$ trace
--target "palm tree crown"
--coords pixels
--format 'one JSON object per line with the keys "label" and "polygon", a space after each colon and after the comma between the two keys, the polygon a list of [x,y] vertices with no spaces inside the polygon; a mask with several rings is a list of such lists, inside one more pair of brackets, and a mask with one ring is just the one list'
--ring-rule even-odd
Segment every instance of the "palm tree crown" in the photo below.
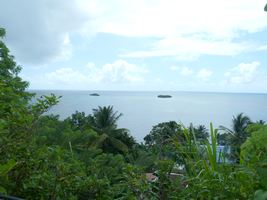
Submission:
{"label": "palm tree crown", "polygon": [[227,128],[223,126],[221,126],[218,128],[224,132],[224,134],[227,134],[227,137],[224,137],[227,139],[226,144],[230,146],[231,148],[231,152],[230,157],[237,162],[239,162],[240,151],[240,147],[246,140],[248,136],[246,129],[251,122],[250,118],[242,113],[240,113],[235,117],[233,117],[232,122],[232,129]]}
{"label": "palm tree crown", "polygon": [[118,111],[113,112],[113,106],[111,106],[105,107],[107,106],[101,107],[100,106],[96,109],[93,109],[93,114],[91,117],[91,123],[92,127],[96,129],[98,131],[104,132],[116,129],[117,127],[117,123],[118,119],[122,116],[122,113],[119,113],[118,115]]}
{"label": "palm tree crown", "polygon": [[102,146],[103,150],[108,152],[115,153],[120,152],[127,153],[130,147],[131,149],[134,144],[135,144],[135,142],[134,138],[130,135],[128,130],[126,129],[121,128],[117,129],[117,123],[118,119],[122,116],[122,113],[118,113],[118,111],[114,112],[113,107],[114,106],[110,106],[106,107],[107,106],[101,107],[100,106],[96,109],[93,109],[93,113],[90,117],[90,124],[93,129],[100,134],[100,138],[99,139],[95,144],[97,146]]}

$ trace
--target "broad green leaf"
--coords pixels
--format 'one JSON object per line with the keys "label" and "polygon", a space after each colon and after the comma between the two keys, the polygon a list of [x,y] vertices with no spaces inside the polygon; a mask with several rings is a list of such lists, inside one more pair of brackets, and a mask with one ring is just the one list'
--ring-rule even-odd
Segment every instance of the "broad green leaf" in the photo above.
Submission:
{"label": "broad green leaf", "polygon": [[13,160],[9,160],[6,164],[2,165],[0,165],[0,176],[5,176],[16,164],[17,163]]}

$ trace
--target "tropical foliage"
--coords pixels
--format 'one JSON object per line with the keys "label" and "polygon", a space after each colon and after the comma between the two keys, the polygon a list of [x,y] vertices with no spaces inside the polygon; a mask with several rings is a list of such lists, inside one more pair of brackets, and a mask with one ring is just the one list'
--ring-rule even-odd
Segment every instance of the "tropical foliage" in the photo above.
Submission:
{"label": "tropical foliage", "polygon": [[[19,78],[21,67],[17,65],[3,41],[5,30],[0,28],[0,194],[10,195],[30,199],[130,199],[146,200],[167,199],[266,199],[267,183],[267,173],[266,168],[267,156],[267,128],[262,120],[253,124],[247,116],[240,114],[233,118],[233,125],[231,129],[220,127],[221,134],[211,124],[209,130],[203,125],[186,127],[174,121],[160,123],[154,126],[148,135],[144,137],[145,144],[138,144],[126,128],[118,128],[118,120],[122,115],[109,106],[95,108],[90,115],[77,111],[65,120],[61,120],[57,115],[44,115],[51,107],[59,102],[60,98],[53,95],[37,98],[31,93],[27,92],[28,83]],[[218,148],[218,144],[230,145],[232,157],[237,163],[227,162],[226,157]]]}
{"label": "tropical foliage", "polygon": [[[220,130],[223,132],[225,139],[224,143],[229,146],[231,146],[231,152],[229,156],[232,160],[238,163],[239,163],[240,152],[240,148],[242,144],[246,141],[247,137],[249,136],[247,130],[246,130],[248,126],[251,122],[250,118],[242,113],[241,113],[236,116],[237,117],[234,116],[232,120],[232,129],[227,128],[223,126],[220,126]],[[222,139],[222,138],[223,137],[219,138]]]}
{"label": "tropical foliage", "polygon": [[245,143],[241,145],[241,162],[250,168],[255,171],[255,172],[258,176],[258,178],[261,189],[267,191],[267,125],[263,125],[259,126],[256,124],[256,128],[252,129],[254,131],[250,133],[251,137],[247,139]]}

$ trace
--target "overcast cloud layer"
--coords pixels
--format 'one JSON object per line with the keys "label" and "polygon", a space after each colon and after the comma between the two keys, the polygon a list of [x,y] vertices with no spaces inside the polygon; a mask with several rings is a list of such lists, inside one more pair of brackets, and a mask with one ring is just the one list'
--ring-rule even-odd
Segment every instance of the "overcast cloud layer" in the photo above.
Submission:
{"label": "overcast cloud layer", "polygon": [[185,1],[179,0],[137,0],[133,1],[121,0],[78,0],[74,1],[52,0],[28,0],[24,1],[2,0],[0,8],[0,26],[5,28],[7,32],[6,42],[19,63],[23,65],[23,77],[29,80],[33,89],[69,89],[110,90],[182,90],[248,92],[267,92],[267,64],[266,60],[267,46],[267,13],[263,11],[266,0],[237,0],[233,1],[205,0],[201,1],[189,0]]}

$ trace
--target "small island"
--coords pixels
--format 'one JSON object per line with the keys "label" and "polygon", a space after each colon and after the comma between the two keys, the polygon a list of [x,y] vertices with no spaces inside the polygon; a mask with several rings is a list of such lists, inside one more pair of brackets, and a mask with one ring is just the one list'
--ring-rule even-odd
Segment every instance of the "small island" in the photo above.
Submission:
{"label": "small island", "polygon": [[159,95],[156,97],[161,98],[171,98],[173,96],[169,95]]}
{"label": "small island", "polygon": [[90,96],[101,96],[97,93],[91,93]]}

